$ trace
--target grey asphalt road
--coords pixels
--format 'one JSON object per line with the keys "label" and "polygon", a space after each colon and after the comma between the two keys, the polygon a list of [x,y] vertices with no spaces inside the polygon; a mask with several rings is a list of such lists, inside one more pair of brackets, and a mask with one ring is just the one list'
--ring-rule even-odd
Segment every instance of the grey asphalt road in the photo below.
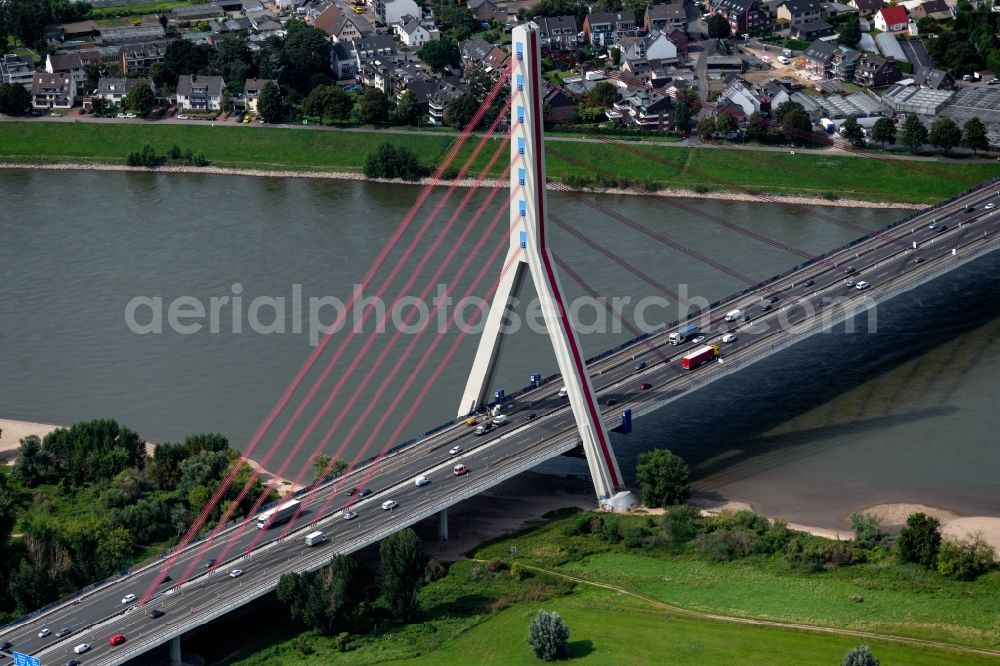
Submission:
{"label": "grey asphalt road", "polygon": [[[299,568],[308,557],[323,560],[364,539],[376,540],[387,531],[456,502],[469,487],[503,481],[525,458],[550,455],[573,436],[574,424],[566,399],[557,398],[558,380],[520,396],[505,408],[511,423],[477,438],[462,421],[383,461],[366,484],[374,493],[352,504],[357,517],[346,521],[339,508],[358,497],[346,497],[346,490],[360,484],[369,470],[360,470],[303,498],[305,510],[294,525],[259,531],[252,523],[225,531],[212,542],[195,544],[182,551],[166,573],[173,579],[159,587],[146,605],[121,602],[129,593],[140,597],[154,582],[162,567],[142,568],[53,611],[2,632],[0,643],[11,641],[15,650],[42,656],[44,664],[66,663],[77,644],[88,643],[91,649],[79,659],[87,664],[119,663],[129,656],[128,648],[163,643],[162,636],[191,624],[187,617],[248,596],[253,586],[274,585],[282,573]],[[846,283],[846,279],[865,280],[873,292],[934,270],[956,249],[990,241],[1000,226],[1000,214],[986,205],[1000,206],[1000,194],[993,185],[831,257],[706,314],[702,329],[708,343],[719,343],[724,360],[754,357],[796,324],[836,308],[853,306],[868,293]],[[609,428],[619,424],[621,409],[695,389],[724,368],[710,363],[695,371],[681,369],[680,358],[692,349],[691,344],[668,345],[665,332],[588,366]],[[304,533],[321,528],[330,540],[314,549],[304,546]],[[752,321],[724,322],[725,311],[739,307]],[[113,647],[107,643],[114,633],[126,636],[125,646]],[[470,467],[470,473],[456,477],[451,469],[460,462]],[[379,507],[387,499],[398,501],[398,508],[385,512]],[[431,483],[418,488],[412,480],[423,473]],[[939,231],[928,228],[931,216],[947,228]],[[64,627],[74,632],[69,637],[55,638],[54,633]],[[764,296],[777,298],[769,311],[764,311]],[[733,343],[719,342],[725,332],[737,335]],[[235,567],[245,572],[239,578],[226,575]],[[159,619],[148,616],[154,608],[165,612]],[[189,566],[194,573],[187,581],[180,579]],[[221,560],[212,567],[205,567],[211,557]],[[38,634],[45,627],[53,633],[39,638]],[[463,449],[458,455],[448,452],[456,445]],[[285,540],[275,541],[280,534],[292,531]],[[255,541],[258,548],[251,554],[248,550]]]}

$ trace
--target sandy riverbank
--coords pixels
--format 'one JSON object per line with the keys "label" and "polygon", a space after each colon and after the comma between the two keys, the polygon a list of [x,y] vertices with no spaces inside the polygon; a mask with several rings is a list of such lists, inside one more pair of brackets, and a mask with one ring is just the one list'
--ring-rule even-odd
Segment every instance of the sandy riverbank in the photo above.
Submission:
{"label": "sandy riverbank", "polygon": [[[175,165],[165,166],[154,169],[145,169],[112,164],[0,162],[0,169],[84,170],[97,171],[192,173],[277,178],[304,178],[363,181],[400,185],[419,186],[429,183],[432,179],[423,179],[416,182],[397,179],[373,179],[356,172],[324,172],[250,169],[217,167],[198,167]],[[828,199],[820,197],[767,194],[768,202],[794,204],[808,206],[829,206],[855,208],[886,208],[920,210],[927,206],[919,204],[894,202],[878,202],[848,199]],[[675,188],[668,188],[656,192],[657,196],[724,201],[759,201],[757,197],[745,193],[729,192],[704,192]],[[604,194],[636,196],[649,196],[634,191],[615,188],[570,188],[560,183],[549,183],[548,190],[568,190]],[[457,181],[437,181],[443,187],[457,182],[458,187],[495,186],[499,181],[489,180],[478,182],[474,179],[465,179]]]}
{"label": "sandy riverbank", "polygon": [[[52,431],[63,426],[52,424],[4,419],[0,419],[0,460],[7,464],[13,464],[16,458],[16,454],[22,438],[33,435],[43,438]],[[286,479],[275,479],[274,487],[283,494],[289,493],[299,489],[303,486]],[[263,483],[267,483],[273,477],[272,473],[264,469],[254,460],[248,458],[247,463],[259,474]],[[146,441],[146,447],[148,455],[153,455],[157,443]]]}

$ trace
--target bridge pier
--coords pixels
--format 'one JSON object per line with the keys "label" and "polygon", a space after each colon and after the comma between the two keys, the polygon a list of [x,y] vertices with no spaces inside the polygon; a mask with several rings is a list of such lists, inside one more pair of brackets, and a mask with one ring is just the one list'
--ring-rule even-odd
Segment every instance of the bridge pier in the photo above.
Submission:
{"label": "bridge pier", "polygon": [[448,511],[446,507],[438,513],[439,540],[443,542],[448,540]]}
{"label": "bridge pier", "polygon": [[181,646],[180,637],[178,636],[170,639],[170,660],[171,666],[181,666],[182,664]]}

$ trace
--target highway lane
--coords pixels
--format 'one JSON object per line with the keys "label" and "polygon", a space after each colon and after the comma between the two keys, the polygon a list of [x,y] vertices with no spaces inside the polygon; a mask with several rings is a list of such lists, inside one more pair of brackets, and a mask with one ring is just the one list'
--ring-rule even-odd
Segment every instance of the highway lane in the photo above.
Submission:
{"label": "highway lane", "polygon": [[[754,352],[766,338],[782,335],[781,317],[793,324],[806,320],[810,312],[825,312],[838,307],[837,299],[847,299],[847,306],[866,295],[844,283],[848,264],[875,289],[886,281],[929,270],[955,246],[978,242],[984,231],[996,232],[1000,215],[983,209],[986,202],[1000,204],[996,191],[991,190],[970,197],[975,210],[965,212],[966,201],[954,203],[889,232],[903,239],[870,249],[870,242],[845,250],[769,288],[781,297],[770,312],[761,312],[761,296],[750,294],[705,314],[707,342],[715,342],[724,332],[736,332],[737,342],[720,345],[724,359]],[[159,570],[150,568],[96,590],[79,602],[5,632],[0,641],[10,640],[16,649],[36,653],[46,648],[45,657],[71,658],[72,647],[84,640],[94,646],[81,662],[113,654],[106,640],[114,633],[136,636],[181,620],[179,616],[243,591],[252,581],[275,577],[283,562],[290,567],[295,553],[304,551],[303,534],[318,519],[314,512],[332,496],[335,509],[348,501],[343,490],[359,482],[366,471],[360,469],[344,481],[318,489],[288,540],[244,560],[241,555],[258,532],[252,524],[236,541],[229,555],[238,559],[219,564],[213,574],[200,565],[193,581],[169,594],[170,581],[146,608],[127,610],[120,602],[126,593],[141,596]],[[567,400],[555,397],[561,383],[554,382],[525,394],[504,409],[513,423],[478,438],[461,421],[417,445],[383,461],[370,485],[375,494],[354,504],[359,518],[345,522],[339,513],[318,523],[331,536],[330,541],[312,552],[333,552],[344,539],[386,527],[411,512],[436,504],[444,493],[473,482],[524,454],[524,450],[573,433],[574,424]],[[710,366],[691,373],[680,368],[679,359],[692,345],[668,345],[665,332],[590,365],[592,379],[609,424],[615,426],[622,407],[674,394],[701,383]],[[202,554],[200,544],[183,552],[168,573],[178,577],[191,562],[217,556],[237,530],[226,532]],[[724,311],[739,307],[751,316],[751,322],[721,322]],[[54,632],[66,626],[78,633],[63,639],[36,637],[43,626]],[[473,470],[467,476],[453,477],[450,467],[461,461]],[[393,512],[382,512],[378,506],[389,496],[401,504]],[[420,489],[412,485],[412,478],[426,472],[432,483]],[[932,216],[949,227],[941,233],[926,228]],[[225,572],[237,566],[245,571],[241,578],[230,579]],[[145,613],[157,606],[167,614],[156,620]],[[79,633],[85,627],[113,615],[107,624]],[[457,442],[466,450],[457,457],[447,453]],[[270,529],[265,539],[273,539],[283,528]],[[531,412],[539,416],[529,424],[523,419]],[[637,372],[633,366],[641,361],[648,365]],[[653,387],[643,392],[640,383],[650,383]],[[809,277],[816,283],[808,287],[803,284]],[[607,405],[609,398],[620,404]]]}

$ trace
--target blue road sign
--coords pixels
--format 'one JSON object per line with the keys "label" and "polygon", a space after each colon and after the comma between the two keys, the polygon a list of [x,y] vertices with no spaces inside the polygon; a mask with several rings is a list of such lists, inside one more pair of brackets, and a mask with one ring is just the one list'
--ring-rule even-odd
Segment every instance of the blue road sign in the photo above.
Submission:
{"label": "blue road sign", "polygon": [[13,654],[15,666],[40,666],[40,662],[39,658],[24,654],[15,651]]}

